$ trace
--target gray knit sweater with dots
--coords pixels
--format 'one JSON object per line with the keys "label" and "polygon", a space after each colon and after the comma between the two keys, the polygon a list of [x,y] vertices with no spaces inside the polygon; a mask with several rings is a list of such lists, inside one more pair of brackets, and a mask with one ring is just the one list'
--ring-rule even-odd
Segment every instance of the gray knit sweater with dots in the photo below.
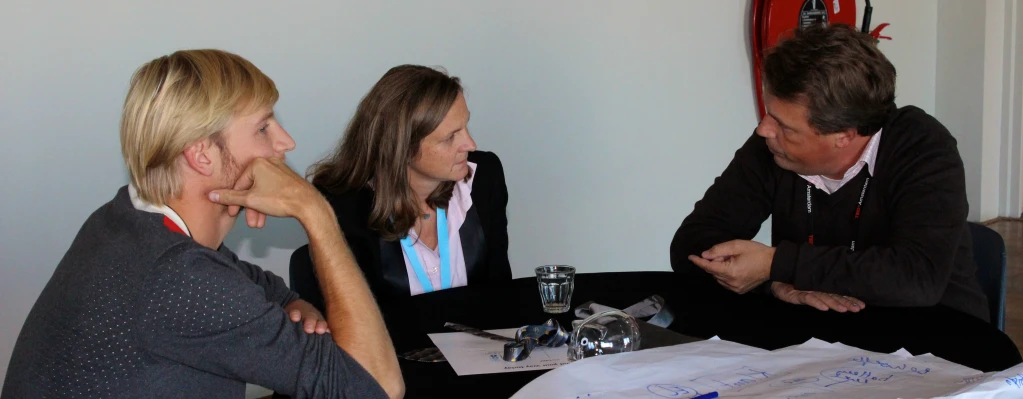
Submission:
{"label": "gray knit sweater with dots", "polygon": [[288,318],[282,307],[297,297],[279,277],[241,260],[223,245],[218,252],[205,248],[183,234],[172,232],[163,224],[163,215],[135,210],[125,187],[87,219],[27,317],[16,344],[3,387],[1,398],[244,398],[246,381],[295,397],[366,398],[386,397],[378,383],[352,358],[335,345],[330,335],[307,334]]}

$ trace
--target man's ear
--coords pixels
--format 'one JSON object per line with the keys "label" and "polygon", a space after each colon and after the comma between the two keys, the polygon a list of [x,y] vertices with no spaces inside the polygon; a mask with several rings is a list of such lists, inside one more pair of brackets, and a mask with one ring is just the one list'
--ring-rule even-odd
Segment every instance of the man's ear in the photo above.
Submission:
{"label": "man's ear", "polygon": [[186,162],[190,169],[203,176],[211,176],[214,172],[214,167],[213,162],[214,156],[213,152],[218,150],[209,139],[201,139],[189,145],[184,149],[183,154]]}
{"label": "man's ear", "polygon": [[836,133],[833,133],[834,137],[834,141],[836,148],[844,148],[852,144],[859,135],[856,128],[850,128]]}

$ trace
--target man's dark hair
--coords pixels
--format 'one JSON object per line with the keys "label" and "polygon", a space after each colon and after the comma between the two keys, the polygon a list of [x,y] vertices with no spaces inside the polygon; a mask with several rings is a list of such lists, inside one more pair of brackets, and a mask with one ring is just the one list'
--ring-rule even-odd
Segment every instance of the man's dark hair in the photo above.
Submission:
{"label": "man's dark hair", "polygon": [[822,134],[834,133],[853,128],[862,136],[869,136],[877,132],[886,121],[889,113],[894,109],[896,69],[877,47],[874,37],[843,24],[822,25],[815,24],[795,32],[794,36],[784,40],[770,50],[763,62],[762,74],[766,92],[782,100],[802,103],[808,108],[809,124]]}

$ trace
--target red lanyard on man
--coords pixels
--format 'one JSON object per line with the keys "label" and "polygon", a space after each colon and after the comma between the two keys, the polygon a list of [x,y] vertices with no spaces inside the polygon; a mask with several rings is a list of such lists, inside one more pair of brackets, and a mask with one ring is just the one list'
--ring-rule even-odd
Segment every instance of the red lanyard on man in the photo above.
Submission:
{"label": "red lanyard on man", "polygon": [[[856,245],[856,238],[858,233],[860,217],[863,203],[870,179],[868,175],[862,187],[861,192],[853,218],[853,227],[852,225],[853,238],[850,245],[850,251],[855,251]],[[814,228],[812,208],[812,191],[813,187],[811,184],[807,184],[806,198],[807,202],[808,226],[808,242],[810,245],[814,245]]]}

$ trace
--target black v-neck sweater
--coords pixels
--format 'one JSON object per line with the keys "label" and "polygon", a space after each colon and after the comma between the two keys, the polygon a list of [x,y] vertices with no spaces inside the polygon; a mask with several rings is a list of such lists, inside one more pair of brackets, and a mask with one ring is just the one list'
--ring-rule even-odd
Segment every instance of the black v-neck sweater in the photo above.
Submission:
{"label": "black v-neck sweater", "polygon": [[[988,321],[987,301],[977,280],[971,238],[966,219],[968,213],[964,169],[955,139],[937,120],[916,107],[904,107],[893,112],[883,128],[872,177],[865,167],[859,175],[832,194],[812,188],[812,219],[807,212],[807,181],[792,171],[781,169],[774,161],[764,139],[754,134],[735,154],[733,159],[678,229],[671,245],[671,261],[674,271],[698,276],[705,273],[686,259],[689,254],[698,254],[716,244],[735,239],[752,239],[768,216],[772,216],[772,245],[776,248],[769,280],[794,284],[797,289],[829,292],[856,297],[873,306],[930,306],[941,304]],[[853,218],[864,183],[870,177],[858,224]],[[814,245],[808,243],[811,219]],[[849,249],[855,239],[855,252]]]}

